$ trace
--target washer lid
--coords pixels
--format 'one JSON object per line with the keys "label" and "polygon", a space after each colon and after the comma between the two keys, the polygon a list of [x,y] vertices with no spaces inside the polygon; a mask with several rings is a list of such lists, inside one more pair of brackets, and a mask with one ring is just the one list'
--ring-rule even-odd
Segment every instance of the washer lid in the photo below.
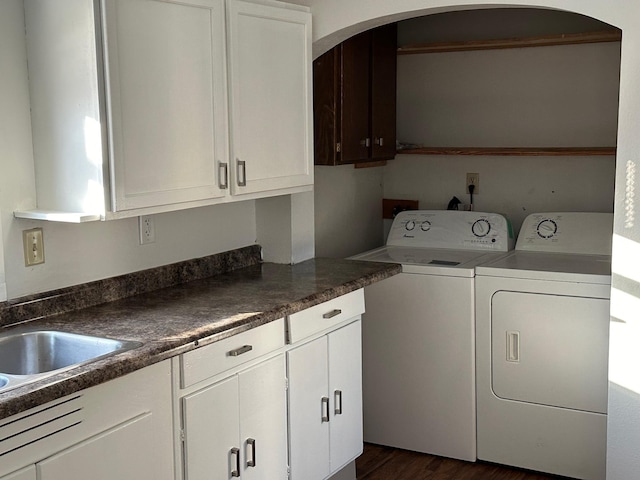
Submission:
{"label": "washer lid", "polygon": [[475,273],[475,267],[483,262],[487,262],[503,255],[502,253],[487,253],[483,251],[440,249],[413,247],[386,246],[351,257],[349,259],[390,263],[399,263],[403,265],[403,271],[407,273],[414,273],[440,275],[473,277]]}
{"label": "washer lid", "polygon": [[611,255],[589,255],[558,253],[531,252],[515,250],[494,260],[484,263],[476,268],[477,275],[503,277],[579,282],[584,283],[611,284]]}

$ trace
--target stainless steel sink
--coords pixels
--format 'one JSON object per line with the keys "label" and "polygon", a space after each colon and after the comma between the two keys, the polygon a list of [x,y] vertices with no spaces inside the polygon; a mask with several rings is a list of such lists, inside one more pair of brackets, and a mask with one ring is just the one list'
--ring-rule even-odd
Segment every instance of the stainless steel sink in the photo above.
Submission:
{"label": "stainless steel sink", "polygon": [[49,375],[93,361],[115,353],[135,348],[142,344],[135,342],[68,333],[59,331],[30,331],[5,335],[0,335],[0,391],[17,386],[24,383],[37,380]]}

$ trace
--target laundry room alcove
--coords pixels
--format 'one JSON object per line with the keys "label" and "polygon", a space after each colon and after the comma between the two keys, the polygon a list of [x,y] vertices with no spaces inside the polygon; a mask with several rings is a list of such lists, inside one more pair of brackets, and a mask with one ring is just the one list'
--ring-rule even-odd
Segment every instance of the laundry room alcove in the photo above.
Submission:
{"label": "laundry room alcove", "polygon": [[[620,30],[592,18],[563,11],[526,8],[495,8],[442,13],[405,20],[397,23],[399,53],[411,46],[473,44],[473,50],[454,48],[436,53],[398,54],[397,61],[397,139],[400,145],[415,148],[398,150],[395,158],[373,168],[333,167],[316,166],[316,254],[343,257],[384,244],[385,233],[381,212],[382,198],[417,200],[421,209],[445,209],[453,195],[469,204],[465,173],[479,173],[479,188],[474,197],[475,210],[504,213],[512,221],[516,234],[525,216],[536,211],[613,211],[620,59]],[[485,48],[495,42],[504,42],[499,48]],[[542,38],[543,46],[529,47]]]}

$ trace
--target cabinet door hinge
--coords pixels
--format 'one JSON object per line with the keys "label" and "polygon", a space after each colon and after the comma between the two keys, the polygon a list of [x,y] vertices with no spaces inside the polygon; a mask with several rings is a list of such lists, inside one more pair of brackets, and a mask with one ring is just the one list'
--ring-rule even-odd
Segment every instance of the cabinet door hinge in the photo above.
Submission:
{"label": "cabinet door hinge", "polygon": [[180,440],[183,444],[185,441],[185,434],[184,429],[180,429],[180,435],[179,433],[180,439]]}
{"label": "cabinet door hinge", "polygon": [[288,391],[289,389],[289,381],[287,377],[285,377],[285,391]]}
{"label": "cabinet door hinge", "polygon": [[287,467],[287,480],[289,480],[291,477],[291,470],[289,464]]}
{"label": "cabinet door hinge", "polygon": [[336,144],[336,152],[339,153],[341,152],[341,144],[342,143],[338,142]]}

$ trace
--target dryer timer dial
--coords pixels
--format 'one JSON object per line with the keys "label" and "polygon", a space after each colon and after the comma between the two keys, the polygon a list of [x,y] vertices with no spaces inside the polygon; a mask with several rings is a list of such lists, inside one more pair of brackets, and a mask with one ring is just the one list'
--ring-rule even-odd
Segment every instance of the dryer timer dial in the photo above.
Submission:
{"label": "dryer timer dial", "polygon": [[557,232],[558,229],[557,224],[554,220],[550,219],[544,219],[538,223],[536,228],[536,232],[538,236],[544,239],[548,239],[553,237]]}

